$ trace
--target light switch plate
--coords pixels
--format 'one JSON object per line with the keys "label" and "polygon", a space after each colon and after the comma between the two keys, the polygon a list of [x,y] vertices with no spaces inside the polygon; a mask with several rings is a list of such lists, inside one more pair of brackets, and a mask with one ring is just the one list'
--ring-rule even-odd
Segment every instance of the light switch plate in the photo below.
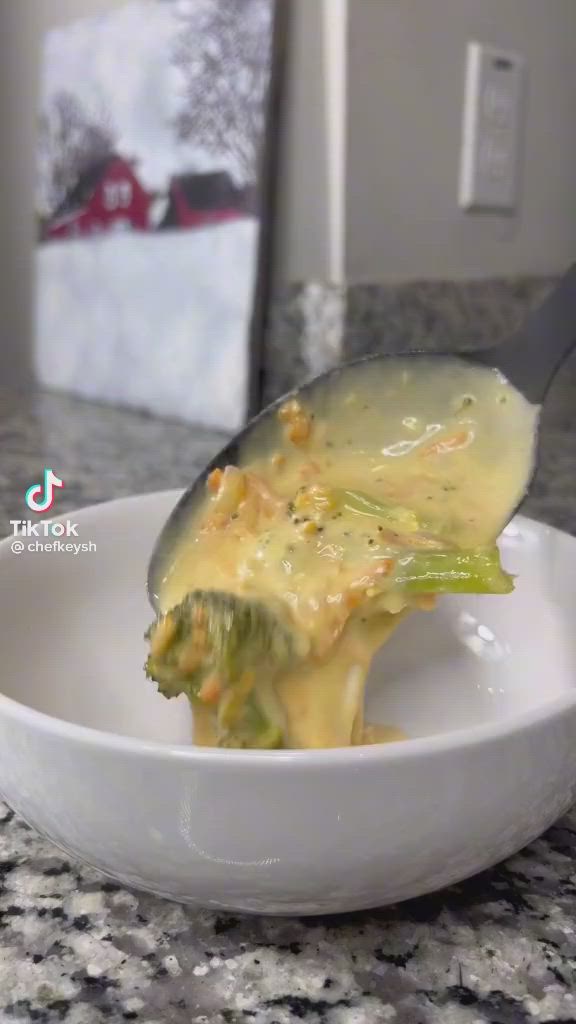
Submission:
{"label": "light switch plate", "polygon": [[459,204],[463,209],[513,210],[517,202],[522,127],[525,62],[521,54],[471,41],[467,49],[459,191]]}

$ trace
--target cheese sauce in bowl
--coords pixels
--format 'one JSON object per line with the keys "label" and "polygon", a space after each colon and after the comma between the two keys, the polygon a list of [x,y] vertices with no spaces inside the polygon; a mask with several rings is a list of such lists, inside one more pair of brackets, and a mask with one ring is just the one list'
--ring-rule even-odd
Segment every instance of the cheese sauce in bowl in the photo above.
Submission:
{"label": "cheese sauce in bowl", "polygon": [[[522,498],[533,469],[538,406],[532,405],[497,371],[453,357],[432,357],[367,360],[320,379],[259,417],[245,433],[230,465],[226,449],[209,475],[176,512],[177,528],[157,559],[154,585],[160,616],[152,628],[149,673],[167,696],[184,691],[193,700],[196,743],[238,746],[334,747],[399,738],[399,731],[363,722],[364,683],[373,655],[411,610],[428,610],[444,592],[508,593],[514,585],[499,563],[495,540]],[[190,603],[190,595],[232,595],[253,611],[266,642],[251,664],[243,657],[241,670],[215,656],[212,608]],[[259,609],[267,610],[263,629]],[[234,713],[222,712],[231,703]]]}

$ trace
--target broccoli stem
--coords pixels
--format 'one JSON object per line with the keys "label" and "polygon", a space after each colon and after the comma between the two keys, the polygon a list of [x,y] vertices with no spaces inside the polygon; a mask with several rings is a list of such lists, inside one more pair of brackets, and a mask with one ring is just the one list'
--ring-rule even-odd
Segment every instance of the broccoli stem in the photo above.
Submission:
{"label": "broccoli stem", "polygon": [[509,594],[514,588],[513,577],[502,569],[498,549],[495,547],[490,549],[462,552],[416,552],[399,559],[396,565],[394,582],[408,593],[464,593]]}
{"label": "broccoli stem", "polygon": [[[475,593],[508,594],[514,589],[512,577],[501,568],[498,549],[494,547],[486,550],[455,552],[427,552],[415,551],[398,560],[394,583],[409,593]],[[402,506],[386,505],[362,492],[343,490],[336,492],[339,502],[349,511],[362,515],[373,516],[386,521],[389,527],[400,533],[406,534],[406,546],[410,546],[410,534],[415,534],[426,528],[411,510]]]}
{"label": "broccoli stem", "polygon": [[391,505],[385,504],[362,492],[343,489],[335,489],[335,496],[339,504],[345,509],[356,514],[375,517],[385,521],[390,529],[406,533],[416,533],[421,529],[422,525],[413,511],[406,507],[399,505]]}
{"label": "broccoli stem", "polygon": [[219,714],[217,731],[218,739],[218,745],[222,747],[250,749],[275,749],[283,747],[284,733],[281,724],[274,721],[264,708],[264,701],[260,699],[259,688],[245,699],[233,722],[228,725],[223,723]]}

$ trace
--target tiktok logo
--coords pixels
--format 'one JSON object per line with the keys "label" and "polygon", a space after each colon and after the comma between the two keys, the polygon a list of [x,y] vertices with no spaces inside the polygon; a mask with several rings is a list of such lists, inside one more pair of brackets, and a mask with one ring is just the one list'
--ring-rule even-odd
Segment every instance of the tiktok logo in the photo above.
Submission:
{"label": "tiktok logo", "polygon": [[31,485],[27,490],[25,496],[25,500],[26,504],[31,511],[38,513],[44,513],[50,510],[54,504],[55,496],[55,490],[64,487],[64,482],[56,476],[51,468],[45,467],[43,475],[43,482]]}

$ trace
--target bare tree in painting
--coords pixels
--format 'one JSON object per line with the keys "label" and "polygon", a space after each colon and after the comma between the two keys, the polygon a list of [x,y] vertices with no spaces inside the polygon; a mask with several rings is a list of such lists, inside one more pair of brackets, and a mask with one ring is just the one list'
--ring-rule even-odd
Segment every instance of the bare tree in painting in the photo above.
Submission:
{"label": "bare tree in painting", "polygon": [[269,72],[271,0],[205,0],[195,3],[181,4],[178,15],[181,25],[180,38],[174,54],[174,62],[183,77],[182,107],[175,121],[180,139],[193,141],[215,155],[224,155],[236,169],[244,184],[256,183],[258,173],[258,163],[264,128],[264,100]]}
{"label": "bare tree in painting", "polygon": [[114,135],[104,115],[97,117],[89,115],[75,96],[67,91],[61,91],[54,96],[49,106],[40,117],[38,146],[39,150],[40,204],[43,215],[52,214],[78,182],[83,173],[113,151],[115,140]]}

